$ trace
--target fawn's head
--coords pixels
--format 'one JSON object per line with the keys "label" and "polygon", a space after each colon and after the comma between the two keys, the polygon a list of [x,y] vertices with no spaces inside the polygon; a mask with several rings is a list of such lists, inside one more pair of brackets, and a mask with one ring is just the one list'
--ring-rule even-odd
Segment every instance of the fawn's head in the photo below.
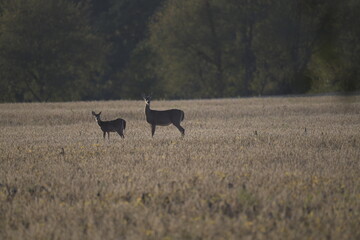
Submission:
{"label": "fawn's head", "polygon": [[92,111],[92,115],[96,118],[95,119],[97,122],[100,121],[100,117],[101,113],[100,111],[97,115],[94,111]]}

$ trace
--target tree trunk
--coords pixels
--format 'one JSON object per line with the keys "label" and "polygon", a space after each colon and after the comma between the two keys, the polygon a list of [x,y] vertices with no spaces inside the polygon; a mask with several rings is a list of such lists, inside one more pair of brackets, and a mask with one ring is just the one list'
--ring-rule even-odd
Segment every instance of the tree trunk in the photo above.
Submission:
{"label": "tree trunk", "polygon": [[[253,37],[254,21],[254,17],[255,19],[254,13],[248,12],[247,18],[245,24],[243,28],[243,41],[244,51],[243,60],[245,72],[244,75],[243,87],[240,95],[247,96],[251,94],[250,88],[250,84],[253,80],[254,74],[256,70],[256,58],[252,48]],[[248,2],[247,4],[252,4]]]}
{"label": "tree trunk", "polygon": [[205,0],[205,9],[211,35],[211,47],[213,51],[214,55],[214,63],[216,71],[215,74],[215,80],[212,85],[213,85],[212,88],[215,95],[214,97],[222,97],[225,89],[223,75],[224,69],[223,71],[222,52],[222,46],[218,36],[217,33],[214,21],[214,18],[210,4],[208,0]]}

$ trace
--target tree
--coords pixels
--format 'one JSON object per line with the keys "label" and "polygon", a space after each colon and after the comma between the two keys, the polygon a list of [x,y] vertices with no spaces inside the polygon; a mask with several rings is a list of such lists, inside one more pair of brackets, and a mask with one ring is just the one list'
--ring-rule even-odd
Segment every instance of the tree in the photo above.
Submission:
{"label": "tree", "polygon": [[321,32],[323,25],[323,20],[328,10],[327,2],[322,0],[314,1],[302,1],[298,0],[289,2],[285,0],[280,0],[272,3],[269,9],[267,19],[257,28],[258,34],[255,40],[254,47],[258,64],[257,69],[256,76],[252,84],[255,91],[260,94],[280,94],[305,93],[309,91],[311,87],[311,76],[309,71],[311,60],[314,55],[323,44],[321,37]]}
{"label": "tree", "polygon": [[[164,84],[165,91],[173,96],[190,97],[216,97],[240,95],[244,96],[256,94],[282,94],[305,93],[311,90],[320,73],[315,60],[321,56],[321,60],[326,64],[335,63],[330,56],[326,56],[319,53],[327,48],[334,52],[334,46],[330,44],[335,28],[332,27],[338,19],[332,15],[336,1],[315,0],[297,0],[293,1],[279,0],[169,0],[162,10],[158,13],[151,25],[150,45],[159,58],[159,63],[156,67],[156,73]],[[343,45],[343,49],[357,49],[356,40],[357,34],[353,24],[348,23],[340,39]],[[343,51],[343,61],[353,59],[345,65],[350,67],[349,72],[352,76],[356,76],[356,54],[351,54],[351,51]],[[356,9],[355,0],[347,0]],[[356,10],[349,16],[356,16]],[[348,80],[349,86],[354,84]],[[347,16],[342,12],[341,16]]]}
{"label": "tree", "polygon": [[220,1],[208,0],[189,0],[185,1],[168,1],[164,8],[158,13],[150,27],[150,44],[154,51],[160,59],[156,71],[159,77],[162,79],[165,90],[174,96],[181,97],[219,97],[223,96],[226,86],[225,68],[227,64],[224,60],[227,59],[225,49],[227,44],[226,27],[223,23],[223,15]]}
{"label": "tree", "polygon": [[254,43],[258,35],[257,31],[258,25],[264,21],[269,4],[266,0],[241,1],[229,0],[191,0],[181,1],[171,0],[156,17],[150,28],[151,32],[150,43],[161,60],[157,69],[158,74],[167,84],[167,91],[179,96],[185,97],[189,94],[204,97],[217,97],[241,95],[246,96],[251,94],[250,84],[253,80],[256,72],[256,51]]}
{"label": "tree", "polygon": [[144,87],[141,86],[144,80],[143,77],[147,77],[148,73],[145,61],[150,58],[148,51],[144,49],[144,44],[142,43],[148,34],[148,22],[154,13],[164,0],[106,0],[91,0],[92,8],[92,21],[93,25],[101,36],[109,42],[111,47],[107,57],[107,66],[104,70],[103,83],[106,87],[102,94],[103,98],[134,98],[138,98]]}
{"label": "tree", "polygon": [[360,10],[360,2],[355,0],[346,0],[341,6],[339,10],[339,15],[338,34],[337,45],[338,43],[337,53],[340,57],[341,63],[341,70],[342,70],[339,74],[337,81],[340,86],[340,89],[347,92],[356,91],[360,90],[360,41],[359,43],[360,35],[360,31],[359,26],[360,22],[359,18]]}
{"label": "tree", "polygon": [[11,0],[4,3],[0,20],[0,70],[2,86],[7,86],[9,100],[22,101],[43,101],[76,100],[90,98],[96,87],[96,76],[101,73],[106,47],[102,40],[94,34],[89,24],[87,5],[64,0]]}

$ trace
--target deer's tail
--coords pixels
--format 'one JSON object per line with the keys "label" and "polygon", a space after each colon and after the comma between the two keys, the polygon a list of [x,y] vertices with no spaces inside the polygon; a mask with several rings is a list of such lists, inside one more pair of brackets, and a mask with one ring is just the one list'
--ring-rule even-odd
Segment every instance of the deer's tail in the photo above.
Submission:
{"label": "deer's tail", "polygon": [[181,116],[180,120],[183,121],[184,119],[184,113],[185,112],[181,111]]}
{"label": "deer's tail", "polygon": [[126,128],[126,122],[127,121],[123,120],[123,130],[127,129]]}

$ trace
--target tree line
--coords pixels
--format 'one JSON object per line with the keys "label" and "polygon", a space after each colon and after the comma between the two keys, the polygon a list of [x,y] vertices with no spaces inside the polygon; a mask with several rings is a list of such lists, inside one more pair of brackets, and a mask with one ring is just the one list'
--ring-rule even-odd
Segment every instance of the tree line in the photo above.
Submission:
{"label": "tree line", "polygon": [[141,93],[152,92],[158,97],[169,98],[196,98],[229,97],[263,95],[358,91],[360,87],[360,27],[360,1],[354,0],[155,0],[0,0],[0,102],[97,100],[104,99],[139,99]]}

